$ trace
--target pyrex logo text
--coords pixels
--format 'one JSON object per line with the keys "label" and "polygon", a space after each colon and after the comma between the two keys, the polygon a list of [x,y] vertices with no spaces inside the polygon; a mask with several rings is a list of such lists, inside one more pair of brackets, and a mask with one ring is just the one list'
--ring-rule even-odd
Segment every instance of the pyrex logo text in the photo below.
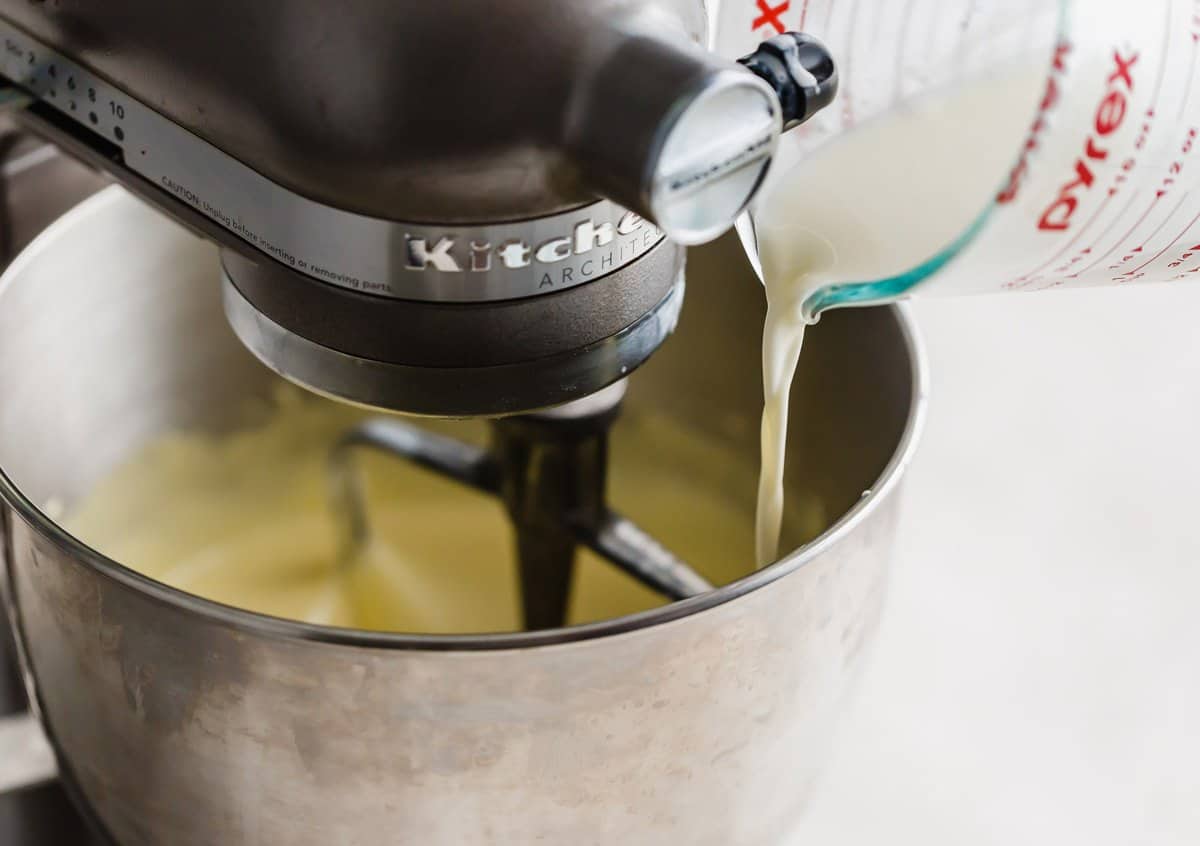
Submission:
{"label": "pyrex logo text", "polygon": [[1076,160],[1074,178],[1061,188],[1057,197],[1041,216],[1038,227],[1042,231],[1062,231],[1068,229],[1083,197],[1095,184],[1094,163],[1107,160],[1110,151],[1102,140],[1115,132],[1122,126],[1129,111],[1129,98],[1134,88],[1133,69],[1139,58],[1137,52],[1127,57],[1117,50],[1113,54],[1115,67],[1108,79],[1107,90],[1097,109],[1094,120],[1095,133],[1087,138],[1083,155]]}

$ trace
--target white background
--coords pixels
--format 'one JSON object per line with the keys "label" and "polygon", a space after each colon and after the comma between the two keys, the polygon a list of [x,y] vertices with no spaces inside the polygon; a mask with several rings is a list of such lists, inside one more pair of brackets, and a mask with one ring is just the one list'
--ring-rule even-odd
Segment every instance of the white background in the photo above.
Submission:
{"label": "white background", "polygon": [[927,846],[1200,844],[1200,389],[1200,286],[1174,285],[918,301],[916,311],[926,339],[933,376],[928,427],[905,492],[906,504],[887,608],[873,656],[840,729],[837,755],[794,843],[827,846],[897,843]]}

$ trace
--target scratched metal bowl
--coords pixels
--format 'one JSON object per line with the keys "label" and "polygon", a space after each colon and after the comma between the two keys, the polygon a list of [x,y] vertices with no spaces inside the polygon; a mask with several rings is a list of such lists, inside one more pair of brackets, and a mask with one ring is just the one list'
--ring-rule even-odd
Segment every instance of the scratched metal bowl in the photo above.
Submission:
{"label": "scratched metal bowl", "polygon": [[[0,486],[10,605],[40,718],[56,750],[62,775],[88,813],[121,846],[368,843],[475,844],[777,844],[795,826],[825,752],[832,722],[878,620],[904,469],[912,454],[923,411],[924,367],[910,316],[898,307],[829,314],[811,335],[795,392],[789,487],[818,493],[839,517],[817,540],[774,565],[705,595],[637,615],[567,629],[481,636],[391,635],[315,627],[230,609],[155,583],[79,543],[39,509],[51,496],[69,502],[140,445],[168,430],[227,429],[244,398],[269,392],[275,379],[234,340],[222,312],[215,250],[114,187],[86,201],[55,224],[17,260],[0,282]],[[729,239],[691,255],[688,298],[677,336],[633,379],[629,402],[674,414],[755,457],[762,294]]]}

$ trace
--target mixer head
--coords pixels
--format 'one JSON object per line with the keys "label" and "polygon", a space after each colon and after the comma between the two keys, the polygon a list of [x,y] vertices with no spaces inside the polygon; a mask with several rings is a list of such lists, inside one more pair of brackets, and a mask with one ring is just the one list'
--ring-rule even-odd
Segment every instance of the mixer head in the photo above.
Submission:
{"label": "mixer head", "polygon": [[683,297],[684,246],[712,239],[729,227],[762,183],[780,132],[830,102],[837,77],[826,51],[810,39],[782,35],[740,66],[702,50],[707,16],[700,0],[559,0],[511,0],[501,5],[458,0],[431,3],[276,0],[231,4],[216,15],[210,2],[131,0],[45,4],[0,0],[0,72],[33,99],[23,119],[69,151],[114,173],[127,187],[221,245],[226,310],[235,333],[268,367],[317,392],[371,406],[431,415],[504,415],[557,405],[605,388],[642,364],[673,330]]}

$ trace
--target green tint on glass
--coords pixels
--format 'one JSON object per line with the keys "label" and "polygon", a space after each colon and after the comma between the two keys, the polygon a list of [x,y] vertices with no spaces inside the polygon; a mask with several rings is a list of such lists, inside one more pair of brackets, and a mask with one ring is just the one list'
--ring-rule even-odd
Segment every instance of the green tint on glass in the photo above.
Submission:
{"label": "green tint on glass", "polygon": [[[987,224],[998,204],[993,199],[985,209],[958,238],[928,260],[901,274],[880,280],[840,283],[822,287],[809,296],[801,306],[806,319],[815,319],[829,308],[876,304],[901,298],[927,279],[941,270],[970,245]],[[1059,17],[1058,32],[1060,41],[1069,32],[1070,8],[1072,0],[1059,0]]]}

